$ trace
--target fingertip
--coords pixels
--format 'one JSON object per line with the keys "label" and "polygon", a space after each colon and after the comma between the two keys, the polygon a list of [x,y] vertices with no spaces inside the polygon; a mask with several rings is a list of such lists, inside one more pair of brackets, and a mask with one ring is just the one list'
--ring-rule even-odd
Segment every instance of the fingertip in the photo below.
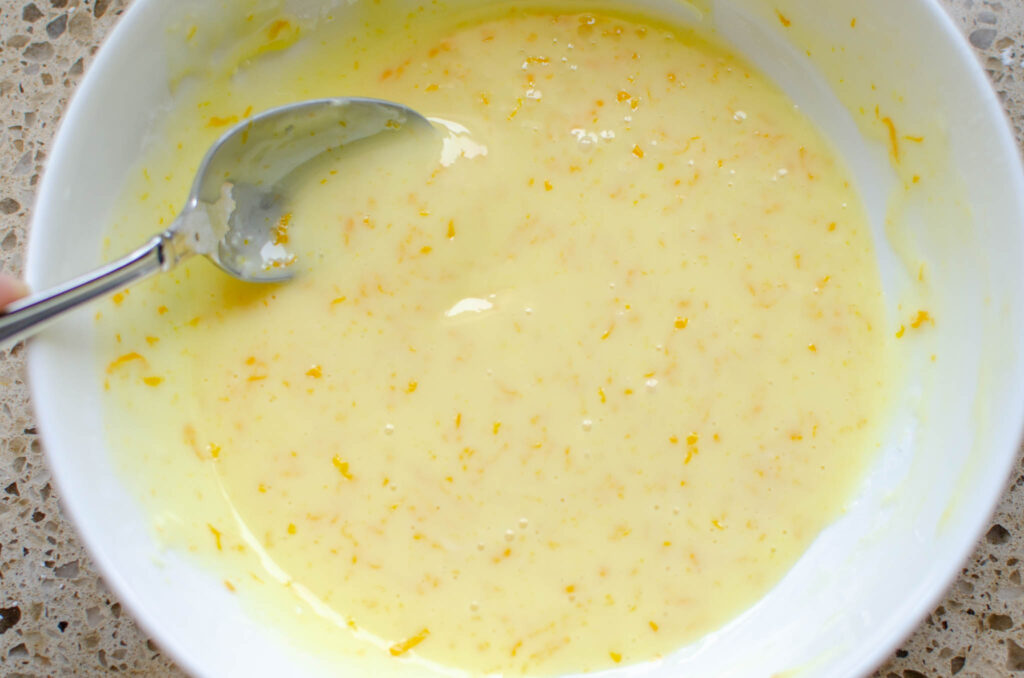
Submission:
{"label": "fingertip", "polygon": [[0,307],[3,307],[30,294],[30,288],[20,279],[4,274],[0,274]]}

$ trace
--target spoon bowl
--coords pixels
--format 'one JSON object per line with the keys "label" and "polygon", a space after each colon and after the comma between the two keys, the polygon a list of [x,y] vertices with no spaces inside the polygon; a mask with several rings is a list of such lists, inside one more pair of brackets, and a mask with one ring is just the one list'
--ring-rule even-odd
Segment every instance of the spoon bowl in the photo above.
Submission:
{"label": "spoon bowl", "polygon": [[271,109],[233,127],[217,140],[202,161],[185,207],[169,228],[126,257],[60,286],[11,305],[0,314],[0,348],[10,346],[34,334],[65,313],[99,297],[113,293],[154,274],[168,270],[195,254],[205,255],[225,272],[243,281],[265,283],[284,282],[291,278],[294,257],[283,245],[278,234],[291,197],[284,181],[295,171],[326,152],[380,135],[432,131],[430,121],[406,106],[383,100],[347,97],[306,101]]}
{"label": "spoon bowl", "polygon": [[[188,201],[179,219],[170,229],[188,235],[193,252],[206,255],[228,274],[249,282],[280,282],[294,275],[289,265],[293,258],[276,240],[277,227],[287,210],[289,197],[283,183],[293,172],[326,152],[381,134],[433,129],[425,118],[407,107],[387,101],[361,98],[343,98],[306,101],[273,109],[237,125],[221,137],[208,152],[200,167]],[[212,230],[202,232],[208,222]]]}

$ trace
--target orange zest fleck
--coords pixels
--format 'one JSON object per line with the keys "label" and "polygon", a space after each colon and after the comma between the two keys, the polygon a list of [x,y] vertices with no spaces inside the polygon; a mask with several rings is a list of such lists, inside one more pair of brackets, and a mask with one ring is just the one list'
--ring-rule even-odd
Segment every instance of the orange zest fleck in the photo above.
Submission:
{"label": "orange zest fleck", "polygon": [[407,389],[407,393],[413,393],[417,390],[418,386],[418,382],[412,379],[408,384]]}
{"label": "orange zest fleck", "polygon": [[674,323],[675,328],[680,330],[685,329],[688,325],[688,318],[677,317]]}
{"label": "orange zest fleck", "polygon": [[778,10],[776,10],[777,17],[782,25],[787,28],[791,26],[791,20],[784,15]]}
{"label": "orange zest fleck", "polygon": [[898,330],[895,334],[896,338],[901,338],[905,335],[906,328],[904,325],[900,325],[899,329]]}
{"label": "orange zest fleck", "polygon": [[430,635],[430,630],[425,628],[413,636],[407,639],[394,644],[389,649],[389,653],[395,657],[403,656],[420,644]]}
{"label": "orange zest fleck", "polygon": [[287,533],[290,535],[295,535],[297,532],[297,528],[295,524],[293,523],[289,523],[287,527]]}
{"label": "orange zest fleck", "polygon": [[611,651],[609,655],[614,662],[619,664],[622,660],[622,655],[619,653]]}
{"label": "orange zest fleck", "polygon": [[898,136],[895,126],[891,118],[887,117],[882,117],[881,122],[888,128],[890,147],[890,151],[895,161],[899,161],[900,157],[900,152]]}
{"label": "orange zest fleck", "polygon": [[313,378],[318,379],[322,377],[322,368],[318,365],[313,365],[305,374]]}
{"label": "orange zest fleck", "polygon": [[651,629],[655,632],[659,631],[659,626],[653,621],[649,621],[649,625]]}
{"label": "orange zest fleck", "polygon": [[239,122],[239,117],[236,115],[230,115],[222,117],[214,116],[209,118],[207,125],[209,128],[223,127],[235,124]]}
{"label": "orange zest fleck", "polygon": [[273,22],[267,30],[267,37],[272,41],[277,39],[281,33],[290,27],[290,22],[284,19]]}
{"label": "orange zest fleck", "polygon": [[214,536],[215,540],[216,547],[218,551],[222,550],[222,542],[221,538],[222,536],[221,532],[216,529],[213,525],[208,523],[208,527],[210,531]]}
{"label": "orange zest fleck", "polygon": [[107,367],[107,373],[110,374],[124,365],[134,361],[139,361],[145,364],[145,359],[138,352],[130,352],[119,357],[111,362]]}
{"label": "orange zest fleck", "polygon": [[274,236],[273,243],[276,245],[285,244],[289,242],[288,229],[291,223],[292,217],[292,213],[286,213],[279,220],[274,230]]}
{"label": "orange zest fleck", "polygon": [[684,461],[684,465],[688,465],[699,452],[697,445],[699,437],[696,433],[692,433],[687,436],[686,442],[687,444],[687,453]]}
{"label": "orange zest fleck", "polygon": [[332,464],[346,480],[353,480],[354,478],[349,469],[349,464],[341,459],[337,454],[332,459]]}
{"label": "orange zest fleck", "polygon": [[348,298],[344,296],[340,296],[332,300],[330,304],[331,307],[344,303],[347,299]]}
{"label": "orange zest fleck", "polygon": [[144,377],[142,381],[143,381],[145,385],[152,387],[156,387],[164,382],[164,378],[153,376],[148,377]]}
{"label": "orange zest fleck", "polygon": [[507,117],[510,122],[519,112],[522,106],[523,102],[522,98],[517,98],[516,103],[512,110]]}
{"label": "orange zest fleck", "polygon": [[632,150],[632,154],[639,159],[641,159],[645,156],[643,149],[638,145],[634,145]]}
{"label": "orange zest fleck", "polygon": [[447,232],[447,236],[450,240],[455,238],[456,234],[455,226],[454,224],[454,220],[450,220],[448,224]]}
{"label": "orange zest fleck", "polygon": [[928,311],[924,310],[919,310],[911,323],[911,328],[917,329],[927,322],[934,325],[934,320]]}

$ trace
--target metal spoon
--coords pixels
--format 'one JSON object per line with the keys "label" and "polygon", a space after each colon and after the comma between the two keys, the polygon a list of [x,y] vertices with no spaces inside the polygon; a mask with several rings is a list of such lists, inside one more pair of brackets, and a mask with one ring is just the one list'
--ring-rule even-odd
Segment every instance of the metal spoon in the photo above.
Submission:
{"label": "metal spoon", "polygon": [[232,128],[213,145],[200,166],[187,203],[172,225],[133,253],[82,277],[8,306],[0,314],[0,347],[6,348],[34,334],[66,312],[160,272],[167,271],[194,254],[204,255],[230,275],[248,282],[282,282],[292,278],[291,255],[275,241],[275,232],[289,202],[284,180],[301,166],[333,149],[384,133],[427,131],[434,129],[424,117],[401,104],[365,98],[337,98],[302,102],[269,110]]}

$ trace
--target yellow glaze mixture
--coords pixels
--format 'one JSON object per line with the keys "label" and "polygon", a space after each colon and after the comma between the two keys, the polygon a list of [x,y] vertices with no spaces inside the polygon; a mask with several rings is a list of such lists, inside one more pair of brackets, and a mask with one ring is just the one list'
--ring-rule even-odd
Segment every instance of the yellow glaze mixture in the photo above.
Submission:
{"label": "yellow glaze mixture", "polygon": [[[326,158],[295,180],[300,196],[278,234],[298,256],[299,278],[284,286],[244,286],[202,261],[118,296],[99,315],[110,438],[127,473],[163,525],[180,525],[184,547],[200,553],[259,552],[274,571],[239,573],[227,587],[287,576],[396,661],[427,661],[471,672],[545,675],[612,667],[666,655],[729,621],[771,589],[850,498],[883,433],[892,328],[885,327],[882,294],[866,217],[843,163],[805,117],[766,77],[710,39],[635,15],[496,11],[460,22],[428,12],[388,31],[368,11],[357,29],[325,21],[291,47],[280,41],[299,30],[284,18],[259,24],[263,44],[221,75],[183,88],[167,128],[126,197],[109,246],[118,252],[174,217],[205,147],[232,122],[269,106],[314,97],[350,94],[401,100],[439,121],[444,147],[435,139],[366,146]],[[224,493],[235,513],[203,515],[210,490],[186,490],[189,482]]]}

